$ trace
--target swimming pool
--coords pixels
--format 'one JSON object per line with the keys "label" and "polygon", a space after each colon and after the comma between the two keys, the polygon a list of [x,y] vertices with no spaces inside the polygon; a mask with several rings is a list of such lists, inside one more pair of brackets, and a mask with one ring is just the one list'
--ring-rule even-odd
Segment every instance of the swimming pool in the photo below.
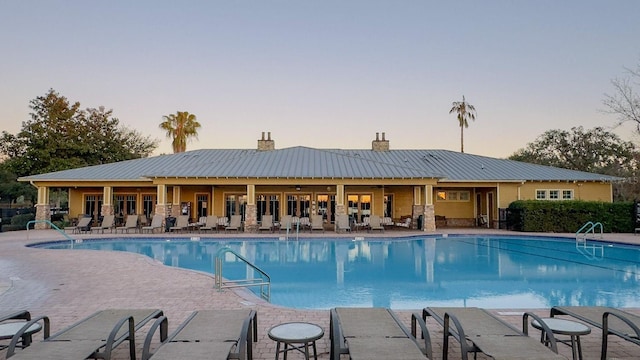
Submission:
{"label": "swimming pool", "polygon": [[[450,235],[446,237],[416,237],[400,239],[314,239],[291,241],[256,239],[200,239],[128,238],[92,240],[74,244],[74,249],[129,251],[146,255],[167,265],[213,273],[215,256],[219,248],[229,247],[265,270],[271,277],[271,303],[301,309],[326,309],[337,306],[379,306],[397,309],[415,309],[427,306],[475,306],[487,308],[542,308],[559,305],[599,305],[619,307],[640,307],[640,247],[590,241],[586,246],[579,246],[571,239],[536,237]],[[240,278],[247,273],[246,265],[226,259],[223,274],[228,279]],[[71,247],[69,242],[57,242],[36,246],[58,249]]]}

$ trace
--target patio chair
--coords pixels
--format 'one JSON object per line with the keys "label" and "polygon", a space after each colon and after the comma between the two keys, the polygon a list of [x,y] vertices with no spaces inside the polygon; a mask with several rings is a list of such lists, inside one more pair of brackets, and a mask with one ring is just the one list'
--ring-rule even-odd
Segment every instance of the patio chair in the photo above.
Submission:
{"label": "patio chair", "polygon": [[152,218],[151,223],[149,226],[145,226],[141,227],[141,232],[149,232],[153,233],[157,229],[162,229],[162,224],[164,217],[163,215],[159,214],[155,214]]}
{"label": "patio chair", "polygon": [[[13,360],[32,359],[84,359],[89,357],[93,358],[110,359],[112,350],[125,341],[129,341],[129,354],[131,359],[136,359],[135,338],[135,332],[141,328],[148,322],[163,315],[163,311],[152,309],[111,309],[97,312],[90,316],[79,321],[65,329],[49,337],[48,320],[44,317],[38,317],[31,320],[14,336],[5,355]],[[19,352],[15,352],[16,344],[23,331],[34,323],[46,319],[45,326],[44,340],[33,344]],[[161,329],[161,338],[166,338],[166,329]]]}
{"label": "patio chair", "polygon": [[330,310],[330,337],[331,345],[330,360],[339,360],[342,354],[348,354],[350,359],[383,360],[393,359],[412,360],[418,360],[433,359],[430,337],[427,329],[419,314],[412,314],[412,321],[420,325],[424,339],[424,344],[418,341],[403,324],[392,310],[385,308],[335,308]]}
{"label": "patio chair", "polygon": [[[23,310],[16,311],[0,312],[0,323],[7,321],[11,322],[11,326],[18,326],[22,325],[31,320],[31,316],[29,311]],[[25,332],[21,339],[21,346],[24,347],[28,346],[31,342],[32,337],[30,333]],[[9,345],[0,344],[0,350],[6,349]],[[0,328],[6,325],[4,324],[0,324]],[[5,339],[4,337],[1,339]]]}
{"label": "patio chair", "polygon": [[299,229],[300,231],[304,231],[305,229],[309,229],[311,225],[309,217],[300,217],[299,220]]}
{"label": "patio chair", "polygon": [[[444,329],[443,353],[442,360],[448,359],[449,336],[453,336],[460,344],[461,358],[467,360],[470,352],[481,352],[497,360],[516,360],[520,359],[537,360],[566,359],[565,357],[557,354],[557,347],[555,339],[551,331],[541,319],[530,313],[543,327],[543,333],[548,340],[550,348],[501,319],[483,309],[472,307],[467,308],[461,307],[428,307],[423,309],[422,317],[425,321],[428,316],[436,320]],[[415,327],[412,323],[412,333]]]}
{"label": "patio chair", "polygon": [[397,222],[395,225],[398,227],[410,228],[411,227],[411,223],[412,219],[411,217],[406,217],[405,219],[400,222]]}
{"label": "patio chair", "polygon": [[280,223],[279,231],[287,231],[287,230],[291,231],[293,222],[292,217],[291,215],[284,215],[281,220]]}
{"label": "patio chair", "polygon": [[202,226],[198,229],[202,232],[210,231],[214,231],[218,232],[218,224],[219,220],[217,216],[213,215],[209,215],[211,216],[207,216],[203,226]]}
{"label": "patio chair", "polygon": [[119,227],[116,227],[116,234],[120,229],[124,234],[125,230],[129,234],[129,230],[133,229],[134,231],[137,229],[138,223],[138,216],[134,214],[129,214],[126,219],[126,221],[124,225]]}
{"label": "patio chair", "polygon": [[71,230],[73,234],[74,233],[89,232],[90,230],[90,225],[92,221],[92,218],[88,216],[84,216],[79,219],[77,225],[69,227],[64,227],[65,233],[67,230]]}
{"label": "patio chair", "polygon": [[218,229],[222,229],[226,228],[229,224],[229,218],[225,216],[223,217],[219,217],[218,220]]}
{"label": "patio chair", "polygon": [[239,232],[242,225],[242,219],[241,215],[232,215],[230,221],[229,225],[225,227],[225,232],[227,231],[234,230]]}
{"label": "patio chair", "polygon": [[273,222],[273,216],[271,215],[262,215],[261,223],[259,228],[258,229],[259,232],[264,230],[273,232],[274,223]]}
{"label": "patio chair", "polygon": [[163,340],[161,334],[161,344],[155,352],[151,352],[151,344],[155,332],[158,328],[167,329],[167,317],[162,317],[155,321],[148,333],[143,346],[142,360],[147,360],[151,358],[155,360],[170,359],[246,359],[251,360],[253,356],[253,342],[257,342],[257,314],[255,310],[208,310],[194,312],[167,338]]}
{"label": "patio chair", "polygon": [[324,225],[324,220],[322,215],[312,215],[311,217],[310,232],[312,232],[315,230],[320,230],[324,233],[325,232]]}
{"label": "patio chair", "polygon": [[176,231],[183,231],[187,229],[189,224],[189,216],[187,215],[180,215],[177,217],[176,224],[173,226],[169,227],[169,231],[171,232]]}
{"label": "patio chair", "polygon": [[567,315],[593,326],[602,329],[601,359],[606,359],[608,344],[608,336],[614,335],[640,346],[640,316],[610,307],[596,306],[555,306],[550,311],[550,316]]}
{"label": "patio chair", "polygon": [[111,214],[112,215],[104,215],[101,224],[97,226],[91,227],[91,232],[96,231],[100,231],[104,234],[104,230],[109,229],[111,233],[112,232],[115,226],[115,216]]}
{"label": "patio chair", "polygon": [[344,214],[342,214],[337,217],[336,232],[345,231],[351,231],[351,228],[348,215]]}
{"label": "patio chair", "polygon": [[371,215],[369,218],[369,226],[368,230],[369,232],[373,231],[378,230],[382,232],[385,230],[381,222],[381,220],[380,216],[376,215]]}

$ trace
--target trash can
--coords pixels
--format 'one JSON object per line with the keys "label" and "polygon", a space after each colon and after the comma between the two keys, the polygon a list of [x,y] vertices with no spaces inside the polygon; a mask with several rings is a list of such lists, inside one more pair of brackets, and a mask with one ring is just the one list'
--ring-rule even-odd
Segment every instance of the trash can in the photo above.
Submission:
{"label": "trash can", "polygon": [[166,217],[165,222],[165,232],[169,232],[171,227],[175,226],[176,220],[176,218],[174,217]]}
{"label": "trash can", "polygon": [[417,221],[417,230],[423,230],[424,219],[424,215],[419,215]]}

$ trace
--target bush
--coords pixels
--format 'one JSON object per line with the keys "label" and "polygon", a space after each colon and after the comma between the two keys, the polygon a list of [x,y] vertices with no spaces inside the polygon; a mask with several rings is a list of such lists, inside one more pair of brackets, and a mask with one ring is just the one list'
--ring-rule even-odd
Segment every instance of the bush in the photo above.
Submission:
{"label": "bush", "polygon": [[514,201],[509,206],[507,216],[507,223],[509,228],[516,231],[539,232],[576,232],[587,222],[600,222],[603,226],[603,232],[628,233],[635,231],[634,204],[629,202],[612,203],[588,201]]}
{"label": "bush", "polygon": [[[4,225],[2,227],[2,231],[6,231],[25,230],[28,222],[35,219],[35,215],[31,213],[26,214],[22,214],[16,215],[11,218],[10,224]],[[34,225],[35,224],[31,224],[29,229],[33,229]]]}

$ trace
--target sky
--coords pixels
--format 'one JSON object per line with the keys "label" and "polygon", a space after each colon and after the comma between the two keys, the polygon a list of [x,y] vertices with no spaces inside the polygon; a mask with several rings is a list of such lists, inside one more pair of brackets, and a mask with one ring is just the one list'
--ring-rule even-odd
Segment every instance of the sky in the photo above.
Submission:
{"label": "sky", "polygon": [[262,132],[270,132],[276,148],[301,147],[369,149],[376,133],[385,132],[391,149],[433,149],[460,150],[460,127],[454,114],[448,114],[453,102],[465,99],[476,108],[477,117],[464,131],[464,152],[503,158],[526,146],[547,130],[602,126],[618,134],[624,140],[634,140],[631,127],[616,127],[616,117],[604,112],[603,97],[614,92],[610,80],[625,76],[624,68],[635,68],[640,62],[640,0],[524,0],[485,1],[341,0],[170,1],[0,0],[0,129],[16,135],[30,115],[29,102],[52,89],[84,108],[106,107],[125,126],[159,141],[155,154],[171,153],[171,141],[159,127],[163,116],[185,110],[196,115],[202,126],[198,138],[188,143],[187,150],[207,148],[255,148]]}

